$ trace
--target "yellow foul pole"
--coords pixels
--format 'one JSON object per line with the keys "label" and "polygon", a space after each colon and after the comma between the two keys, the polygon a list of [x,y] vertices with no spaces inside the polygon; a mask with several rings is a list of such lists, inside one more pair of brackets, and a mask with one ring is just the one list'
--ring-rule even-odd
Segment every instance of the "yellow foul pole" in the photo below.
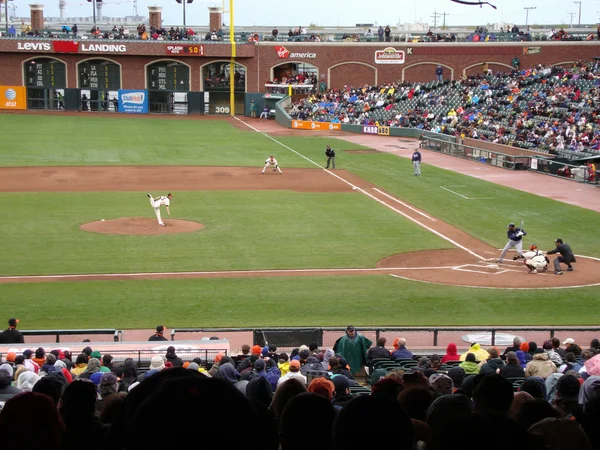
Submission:
{"label": "yellow foul pole", "polygon": [[230,110],[231,116],[235,116],[235,69],[236,47],[234,25],[234,0],[230,0],[229,5],[230,29],[231,56],[230,69]]}

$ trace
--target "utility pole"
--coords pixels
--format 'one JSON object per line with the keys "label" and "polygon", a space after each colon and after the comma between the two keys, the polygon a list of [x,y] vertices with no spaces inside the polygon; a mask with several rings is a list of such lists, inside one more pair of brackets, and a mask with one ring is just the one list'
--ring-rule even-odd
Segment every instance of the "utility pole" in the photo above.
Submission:
{"label": "utility pole", "polygon": [[444,13],[440,14],[443,16],[443,22],[442,29],[445,29],[446,27],[446,16],[450,14],[444,12]]}
{"label": "utility pole", "polygon": [[575,5],[576,3],[578,7],[578,26],[582,25],[581,24],[581,1],[574,1]]}
{"label": "utility pole", "polygon": [[537,9],[537,7],[524,7],[524,8],[526,11],[526,21],[525,26],[528,26],[528,19],[529,11],[535,9]]}
{"label": "utility pole", "polygon": [[437,10],[434,10],[434,12],[432,16],[430,16],[434,21],[434,29],[438,28],[437,27],[437,19],[443,14],[437,13]]}
{"label": "utility pole", "polygon": [[567,13],[568,16],[570,16],[570,28],[573,28],[573,15],[574,17],[576,13]]}

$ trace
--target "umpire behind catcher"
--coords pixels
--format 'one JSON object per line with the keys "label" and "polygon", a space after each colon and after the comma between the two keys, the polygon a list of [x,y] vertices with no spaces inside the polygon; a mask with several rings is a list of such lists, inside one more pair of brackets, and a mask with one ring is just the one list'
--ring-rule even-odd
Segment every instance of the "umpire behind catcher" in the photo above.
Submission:
{"label": "umpire behind catcher", "polygon": [[332,169],[335,169],[335,151],[328,145],[327,145],[325,150],[325,154],[327,158],[326,170],[330,167],[330,162],[332,166]]}
{"label": "umpire behind catcher", "polygon": [[555,271],[555,274],[559,275],[563,274],[560,263],[565,263],[567,266],[567,271],[573,271],[573,268],[571,264],[576,262],[576,258],[569,245],[564,243],[562,239],[555,239],[556,248],[553,250],[547,252],[548,255],[553,254],[559,253],[561,255],[555,259],[554,259],[553,263]]}

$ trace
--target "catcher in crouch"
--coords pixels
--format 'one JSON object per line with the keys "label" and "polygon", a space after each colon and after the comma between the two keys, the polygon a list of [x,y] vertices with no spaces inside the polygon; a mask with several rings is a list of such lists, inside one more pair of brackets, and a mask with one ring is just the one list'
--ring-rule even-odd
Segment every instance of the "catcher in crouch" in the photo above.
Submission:
{"label": "catcher in crouch", "polygon": [[546,271],[549,266],[549,259],[546,255],[546,252],[539,250],[535,244],[530,246],[529,251],[522,253],[525,259],[524,264],[530,271],[529,273],[535,274],[539,271]]}

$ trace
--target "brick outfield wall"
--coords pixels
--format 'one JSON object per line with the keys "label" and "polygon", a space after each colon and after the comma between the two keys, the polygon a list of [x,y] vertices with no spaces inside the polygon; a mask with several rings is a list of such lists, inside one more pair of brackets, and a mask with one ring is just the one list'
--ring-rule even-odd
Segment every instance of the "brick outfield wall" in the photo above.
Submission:
{"label": "brick outfield wall", "polygon": [[[249,45],[238,46],[238,63],[246,67],[246,92],[262,92],[266,81],[273,77],[273,67],[291,62],[311,64],[317,68],[320,79],[325,79],[330,87],[356,86],[401,80],[425,82],[433,80],[436,64],[444,66],[444,79],[458,79],[465,73],[469,75],[480,72],[483,63],[487,62],[491,70],[509,71],[512,59],[517,56],[521,59],[521,67],[530,67],[536,64],[561,64],[581,60],[590,60],[595,56],[600,56],[600,42],[557,43],[553,42],[489,44],[420,44],[388,43],[268,43],[253,46]],[[24,61],[37,57],[55,57],[67,63],[68,87],[77,88],[76,64],[82,60],[108,58],[122,65],[122,87],[126,89],[141,89],[145,87],[145,65],[160,59],[176,60],[190,65],[191,90],[201,91],[201,66],[212,61],[227,61],[231,51],[230,45],[205,45],[205,57],[185,57],[165,55],[164,45],[158,44],[127,43],[128,53],[144,53],[144,55],[100,54],[64,54],[25,52],[16,52],[16,40],[0,41],[0,85],[23,85],[22,67]],[[383,50],[387,45],[405,53],[405,64],[375,64],[375,50]],[[283,46],[291,53],[300,53],[297,58],[280,58],[275,46]],[[540,49],[540,53],[524,55],[524,48],[535,47]]]}

